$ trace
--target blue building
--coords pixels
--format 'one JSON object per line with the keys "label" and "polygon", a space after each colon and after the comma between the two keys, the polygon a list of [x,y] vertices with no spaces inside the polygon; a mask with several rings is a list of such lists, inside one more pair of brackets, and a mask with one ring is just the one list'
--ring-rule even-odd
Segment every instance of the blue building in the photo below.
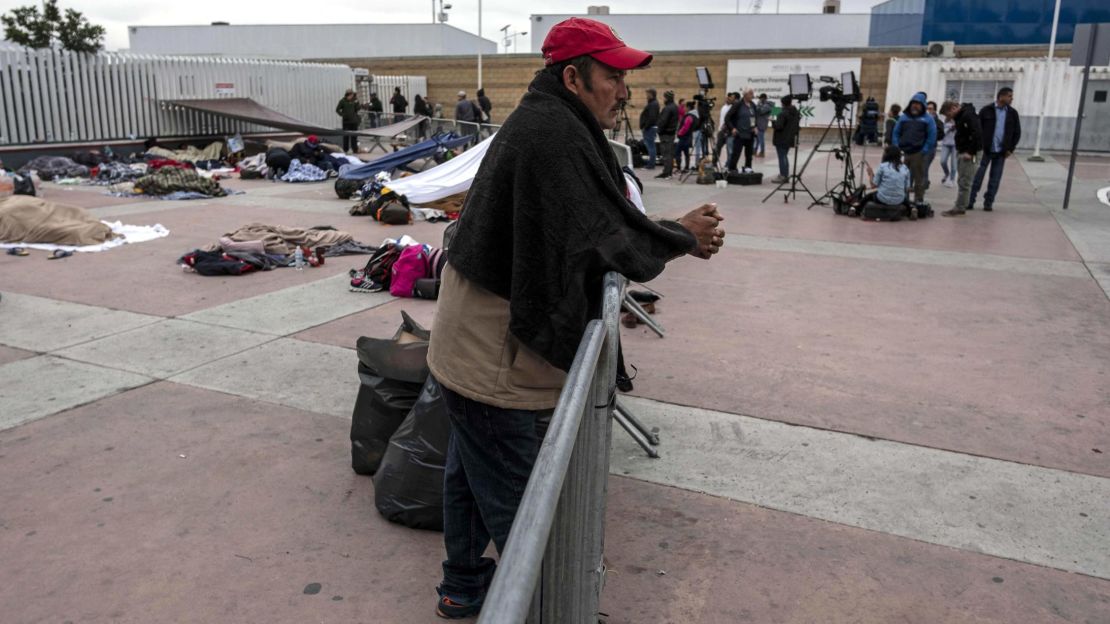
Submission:
{"label": "blue building", "polygon": [[[924,45],[933,41],[952,41],[959,45],[998,45],[1049,44],[1056,0],[889,0],[874,7],[871,13],[870,46]],[[1057,43],[1068,44],[1072,42],[1075,25],[1081,23],[1110,22],[1110,0],[1062,0],[1057,39]]]}

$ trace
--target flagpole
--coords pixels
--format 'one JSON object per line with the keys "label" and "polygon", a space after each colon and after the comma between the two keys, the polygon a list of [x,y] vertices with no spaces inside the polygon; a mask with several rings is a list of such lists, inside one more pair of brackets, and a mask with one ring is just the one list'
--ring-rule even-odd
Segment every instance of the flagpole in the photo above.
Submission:
{"label": "flagpole", "polygon": [[1042,100],[1038,126],[1036,137],[1034,154],[1029,157],[1028,161],[1039,162],[1045,161],[1040,152],[1045,116],[1049,92],[1050,90],[1047,83],[1051,78],[1054,55],[1054,49],[1056,40],[1061,4],[1061,0],[1056,0],[1054,14],[1046,72],[1045,84],[1042,90]]}

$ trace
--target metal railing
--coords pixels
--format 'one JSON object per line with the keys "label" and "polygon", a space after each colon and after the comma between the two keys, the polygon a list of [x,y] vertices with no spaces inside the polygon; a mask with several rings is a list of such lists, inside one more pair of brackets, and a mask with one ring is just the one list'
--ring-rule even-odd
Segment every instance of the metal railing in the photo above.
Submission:
{"label": "metal railing", "polygon": [[[479,141],[489,137],[500,129],[500,124],[467,122],[433,117],[413,129],[402,134],[398,138],[406,142],[413,143],[418,142],[439,133],[452,132],[460,136],[477,135]],[[404,113],[394,113],[362,111],[362,128],[367,128],[383,126],[414,117],[415,115]]]}
{"label": "metal railing", "polygon": [[601,318],[590,322],[582,338],[525,491],[490,590],[484,603],[478,624],[596,624],[605,571],[603,560],[604,531],[618,340],[618,317],[626,279],[614,272],[604,277]]}

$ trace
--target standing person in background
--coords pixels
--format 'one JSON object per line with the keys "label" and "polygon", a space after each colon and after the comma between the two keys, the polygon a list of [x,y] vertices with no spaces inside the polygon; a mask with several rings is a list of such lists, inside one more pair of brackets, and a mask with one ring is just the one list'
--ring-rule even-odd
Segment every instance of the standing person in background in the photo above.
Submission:
{"label": "standing person in background", "polygon": [[930,189],[931,183],[929,176],[932,163],[936,156],[939,147],[942,143],[944,136],[944,123],[937,113],[937,104],[933,101],[928,101],[926,107],[927,113],[933,120],[936,127],[936,148],[928,154],[926,158],[925,175],[926,190]]}
{"label": "standing person in background", "polygon": [[426,100],[421,95],[417,94],[414,98],[413,110],[415,115],[428,117],[432,116],[432,111]]}
{"label": "standing person in background", "polygon": [[391,108],[394,114],[393,123],[398,123],[403,121],[408,105],[407,99],[402,95],[400,87],[395,87],[393,95],[390,100]]}
{"label": "standing person in background", "polygon": [[477,132],[480,110],[478,106],[468,99],[465,91],[459,91],[457,95],[457,101],[455,111],[455,119],[458,123],[460,135],[471,135]]}
{"label": "standing person in background", "polygon": [[[343,97],[339,102],[336,108],[336,113],[341,116],[342,128],[345,131],[355,131],[359,130],[361,120],[359,114],[360,105],[357,99],[356,92],[352,89],[348,89]],[[358,149],[357,136],[345,134],[343,138],[343,148],[346,153],[357,153]]]}
{"label": "standing person in background", "polygon": [[648,153],[648,161],[644,169],[654,169],[657,160],[656,143],[659,129],[658,125],[660,114],[660,108],[657,98],[657,93],[654,88],[650,88],[645,91],[647,101],[641,112],[639,120],[639,127],[643,135],[643,140]]}
{"label": "standing person in background", "polygon": [[[432,117],[432,111],[431,107],[428,103],[420,94],[414,95],[413,111],[415,115],[425,117]],[[420,122],[418,130],[418,135],[423,138],[427,136],[430,123],[427,119]]]}
{"label": "standing person in background", "polygon": [[725,102],[722,107],[719,114],[718,129],[714,157],[714,166],[719,166],[720,157],[722,149],[726,149],[726,160],[731,157],[733,147],[733,143],[731,135],[726,127],[726,121],[729,111],[738,98],[736,94],[731,92],[726,94]]}
{"label": "standing person in background", "polygon": [[979,117],[971,103],[965,103],[957,109],[956,102],[946,102],[942,108],[942,112],[952,119],[955,148],[957,155],[956,165],[958,177],[958,193],[954,208],[942,213],[944,217],[963,217],[970,204],[971,187],[979,165],[979,154],[983,144],[983,135]]}
{"label": "standing person in background", "polygon": [[734,149],[726,167],[729,172],[737,172],[739,157],[742,151],[745,155],[744,172],[751,172],[756,124],[756,112],[753,100],[754,93],[751,88],[747,88],[743,93],[742,99],[731,108],[726,123],[734,139]]}
{"label": "standing person in background", "polygon": [[484,87],[477,90],[477,100],[482,116],[481,123],[490,123],[492,119],[492,105],[491,101],[485,94]]}
{"label": "standing person in background", "polygon": [[486,136],[489,128],[488,127],[492,120],[492,104],[490,100],[485,94],[484,87],[477,90],[477,100],[480,128],[479,136]]}
{"label": "standing person in background", "polygon": [[686,108],[686,112],[681,121],[677,134],[678,138],[677,149],[678,154],[677,159],[680,167],[680,171],[685,172],[690,169],[691,161],[690,151],[692,144],[692,140],[696,132],[695,128],[699,126],[699,119],[694,100],[685,104]]}
{"label": "standing person in background", "polygon": [[775,183],[786,182],[790,175],[789,150],[795,146],[800,130],[800,113],[793,103],[792,97],[788,95],[781,98],[782,109],[773,124],[774,133],[772,140],[777,153],[779,169],[779,176],[771,181]]}
{"label": "standing person in background", "polygon": [[976,198],[988,167],[991,169],[983,207],[984,211],[992,211],[1004,169],[1005,161],[1015,150],[1021,138],[1021,127],[1018,112],[1012,108],[1013,88],[1003,87],[997,94],[996,102],[983,107],[979,113],[982,130],[982,142],[983,154],[971,189],[968,210],[973,210]]}
{"label": "standing person in background", "polygon": [[923,92],[918,92],[912,98],[909,104],[896,123],[893,130],[892,145],[901,149],[905,163],[909,168],[913,179],[914,201],[920,203],[924,201],[925,194],[926,170],[928,154],[936,148],[936,123],[926,110],[927,95]]}
{"label": "standing person in background", "polygon": [[674,91],[665,91],[664,96],[664,104],[660,114],[658,125],[663,167],[663,172],[655,177],[662,179],[669,179],[672,175],[674,163],[674,141],[678,126],[679,113],[674,101]]}
{"label": "standing person in background", "polygon": [[758,98],[758,102],[756,106],[756,127],[757,133],[756,138],[755,149],[757,157],[765,157],[765,136],[773,109],[772,105],[768,101],[768,97],[765,93],[761,93]]}
{"label": "standing person in background", "polygon": [[372,128],[378,127],[383,109],[383,105],[376,92],[370,94],[369,108],[369,117],[368,115],[369,126]]}
{"label": "standing person in background", "polygon": [[884,127],[884,147],[892,144],[893,131],[897,121],[900,116],[902,110],[901,106],[897,104],[893,104],[890,108]]}
{"label": "standing person in background", "polygon": [[951,188],[956,186],[957,170],[957,157],[954,115],[959,110],[955,102],[947,101],[941,105],[941,117],[943,125],[943,134],[940,141],[941,161],[941,166],[944,177],[941,185]]}

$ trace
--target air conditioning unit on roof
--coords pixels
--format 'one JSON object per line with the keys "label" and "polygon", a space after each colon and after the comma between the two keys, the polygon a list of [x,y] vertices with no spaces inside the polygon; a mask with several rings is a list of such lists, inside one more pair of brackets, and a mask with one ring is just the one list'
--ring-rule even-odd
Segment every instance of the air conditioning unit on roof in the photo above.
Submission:
{"label": "air conditioning unit on roof", "polygon": [[950,58],[955,57],[955,45],[954,41],[936,41],[929,42],[925,49],[925,56],[929,57]]}

